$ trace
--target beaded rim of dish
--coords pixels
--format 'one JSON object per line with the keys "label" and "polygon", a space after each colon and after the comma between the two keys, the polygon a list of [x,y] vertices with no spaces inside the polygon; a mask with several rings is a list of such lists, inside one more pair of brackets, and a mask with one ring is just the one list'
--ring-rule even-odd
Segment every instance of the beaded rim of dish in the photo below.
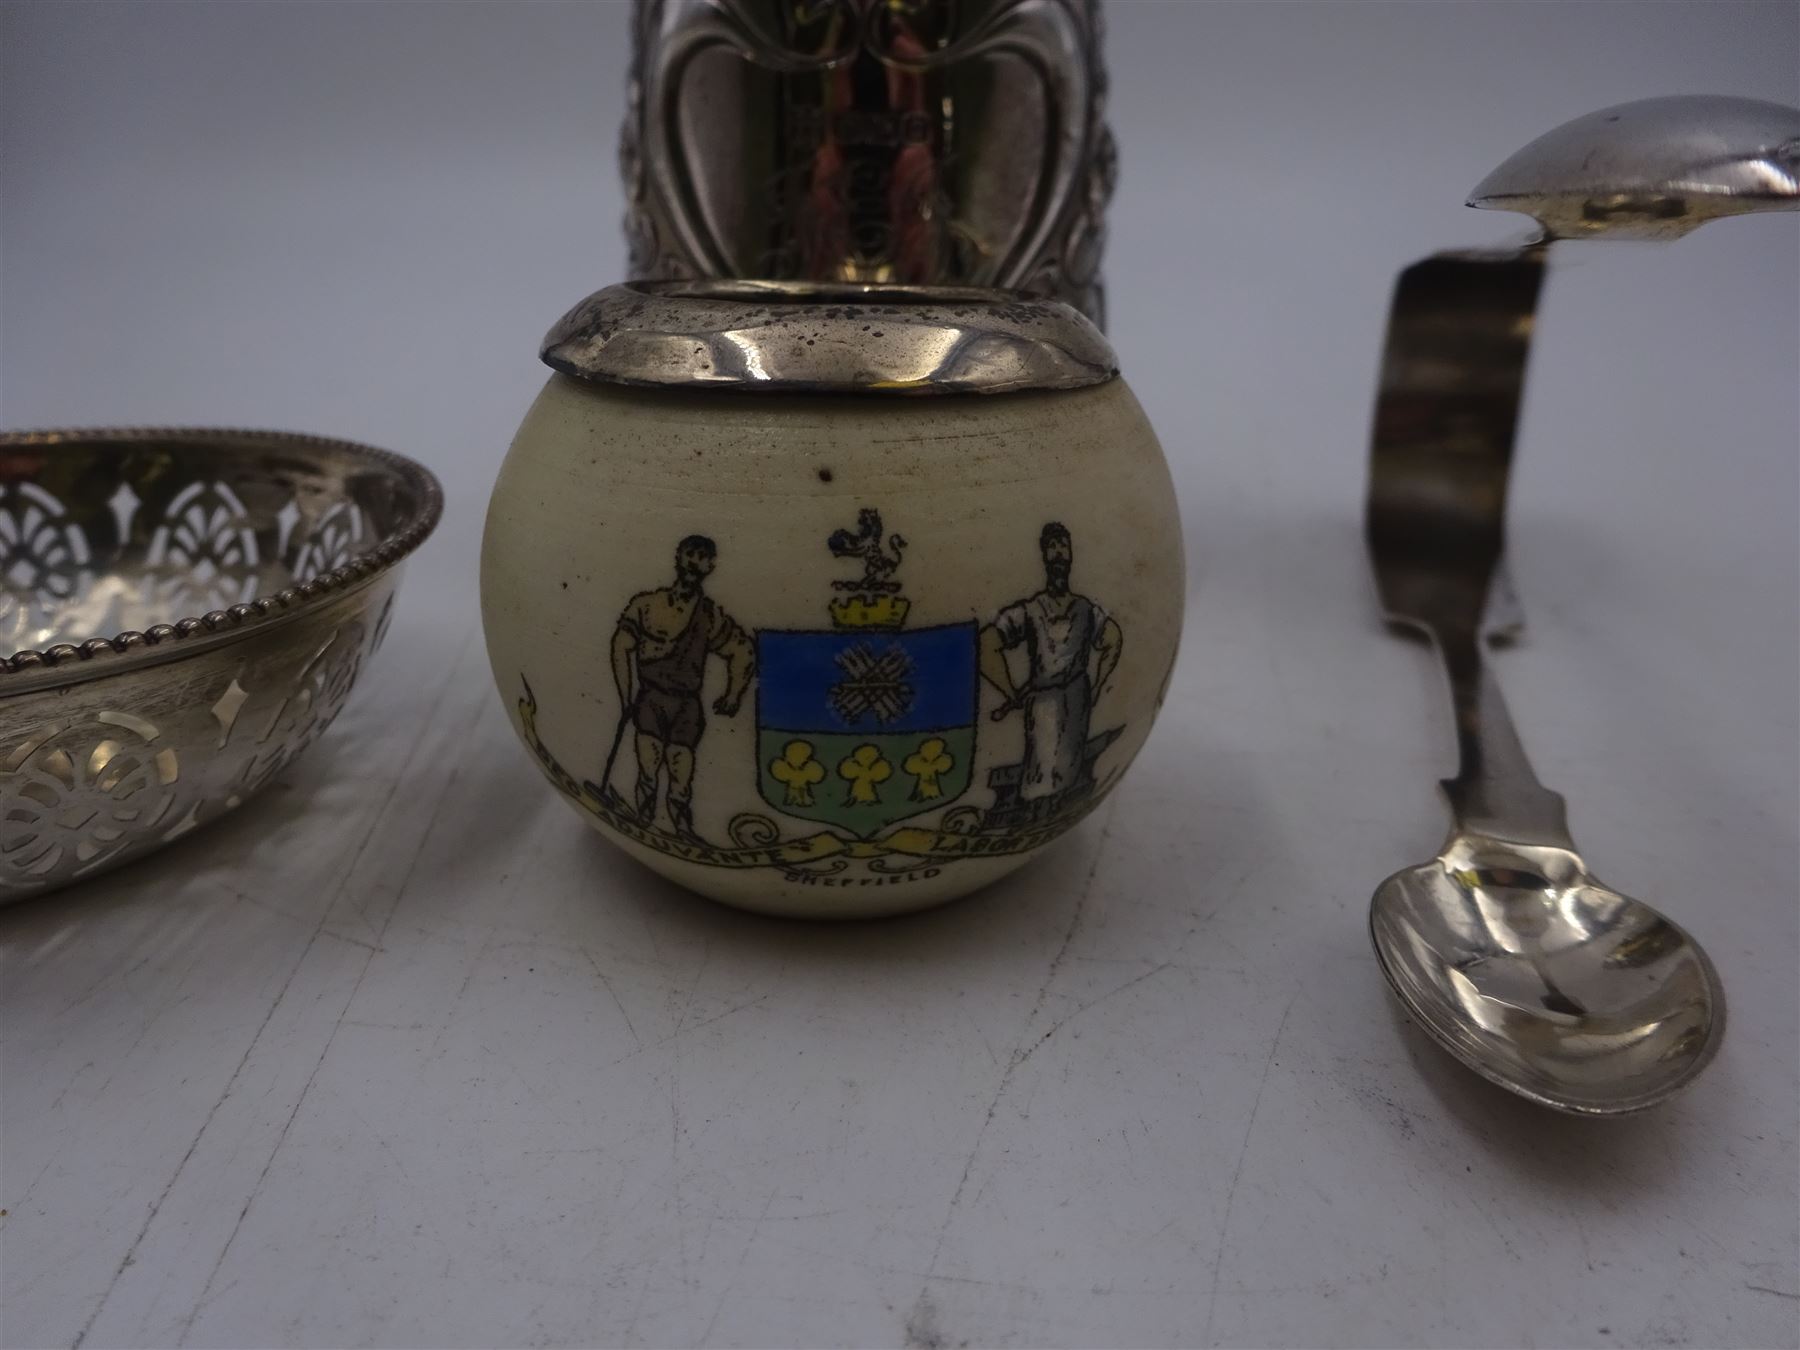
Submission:
{"label": "beaded rim of dish", "polygon": [[131,657],[145,657],[188,639],[261,630],[316,610],[321,604],[390,568],[414,551],[430,534],[442,516],[442,486],[428,469],[407,457],[363,443],[298,433],[241,428],[126,427],[49,429],[0,432],[0,452],[28,447],[52,447],[69,442],[194,442],[220,444],[251,441],[285,448],[348,454],[405,482],[416,498],[413,510],[372,548],[305,582],[232,606],[124,632],[16,652],[0,660],[0,697],[7,695],[6,678],[66,669],[78,679],[132,668]]}

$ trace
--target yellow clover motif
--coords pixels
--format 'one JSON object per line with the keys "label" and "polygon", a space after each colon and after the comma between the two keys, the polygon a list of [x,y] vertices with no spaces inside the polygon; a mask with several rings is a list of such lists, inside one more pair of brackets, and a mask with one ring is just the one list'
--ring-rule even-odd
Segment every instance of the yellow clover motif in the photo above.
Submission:
{"label": "yellow clover motif", "polygon": [[903,761],[902,768],[916,779],[911,800],[920,801],[938,798],[943,794],[938,782],[939,776],[947,773],[954,767],[955,759],[946,752],[945,742],[940,738],[933,737],[922,742],[914,753]]}
{"label": "yellow clover motif", "polygon": [[814,746],[805,740],[796,739],[787,743],[779,757],[771,761],[768,767],[771,775],[784,786],[784,805],[809,808],[815,803],[810,789],[824,779],[826,771],[824,766],[814,758]]}
{"label": "yellow clover motif", "polygon": [[850,789],[846,799],[847,804],[858,805],[879,803],[878,785],[892,775],[893,765],[882,756],[879,748],[872,744],[863,744],[838,764],[838,774],[850,783]]}

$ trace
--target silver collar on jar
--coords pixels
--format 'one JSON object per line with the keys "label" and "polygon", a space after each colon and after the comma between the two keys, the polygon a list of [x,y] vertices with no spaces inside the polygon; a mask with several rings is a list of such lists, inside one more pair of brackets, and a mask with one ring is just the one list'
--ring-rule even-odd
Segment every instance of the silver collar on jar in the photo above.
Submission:
{"label": "silver collar on jar", "polygon": [[553,326],[541,347],[541,358],[555,370],[577,378],[615,384],[776,392],[930,395],[1070,389],[1101,383],[1117,375],[1117,360],[1107,340],[1079,312],[1060,302],[977,288],[920,287],[757,281],[661,281],[617,284],[587,297]]}

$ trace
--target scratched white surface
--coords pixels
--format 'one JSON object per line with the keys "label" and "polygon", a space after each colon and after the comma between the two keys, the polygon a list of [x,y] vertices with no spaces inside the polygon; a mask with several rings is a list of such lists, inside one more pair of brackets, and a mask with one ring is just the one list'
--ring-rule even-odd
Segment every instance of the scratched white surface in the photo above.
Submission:
{"label": "scratched white surface", "polygon": [[1720,89],[1797,101],[1792,6],[1501,6],[1112,6],[1113,108],[1126,162],[1110,249],[1115,341],[1173,459],[1189,531],[1192,592],[1185,654],[1157,734],[1106,810],[1049,856],[980,896],[910,920],[837,928],[755,920],[687,896],[619,857],[544,788],[505,724],[480,651],[472,583],[482,497],[540,373],[530,356],[548,319],[621,266],[608,144],[621,97],[623,12],[612,6],[160,6],[15,5],[0,12],[0,414],[8,425],[175,421],[288,425],[388,443],[433,463],[453,497],[442,533],[411,567],[392,637],[331,734],[258,803],[134,871],[0,913],[0,1338],[6,1345],[1792,1345],[1800,1340],[1797,1031],[1800,721],[1796,221],[1729,222],[1674,247],[1573,257],[1549,284],[1516,489],[1514,552],[1531,638],[1498,666],[1529,745],[1603,877],[1665,907],[1707,943],[1731,993],[1731,1034],[1698,1089],[1661,1112],[1611,1125],[1562,1120],[1518,1103],[1448,1063],[1389,1006],[1363,930],[1373,884],[1435,848],[1450,740],[1432,668],[1376,625],[1355,519],[1382,308],[1396,268],[1433,247],[1504,239],[1510,226],[1457,208],[1465,186],[1532,134],[1591,107],[1648,93]]}

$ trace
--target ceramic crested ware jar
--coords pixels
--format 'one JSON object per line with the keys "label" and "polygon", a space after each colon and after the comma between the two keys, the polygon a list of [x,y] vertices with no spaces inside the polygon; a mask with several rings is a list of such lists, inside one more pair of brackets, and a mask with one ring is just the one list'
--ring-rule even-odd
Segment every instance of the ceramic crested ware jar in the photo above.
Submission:
{"label": "ceramic crested ware jar", "polygon": [[522,424],[492,495],[481,562],[484,623],[493,672],[516,729],[554,786],[591,824],[641,862],[700,893],[750,910],[805,917],[866,917],[923,908],[967,893],[1020,866],[1090,814],[1116,783],[1147,737],[1172,671],[1183,610],[1183,553],[1172,486],[1156,437],[1097,329],[1067,305],[998,291],[721,281],[636,283],[611,287],[581,303],[548,334],[542,356],[555,371]]}

